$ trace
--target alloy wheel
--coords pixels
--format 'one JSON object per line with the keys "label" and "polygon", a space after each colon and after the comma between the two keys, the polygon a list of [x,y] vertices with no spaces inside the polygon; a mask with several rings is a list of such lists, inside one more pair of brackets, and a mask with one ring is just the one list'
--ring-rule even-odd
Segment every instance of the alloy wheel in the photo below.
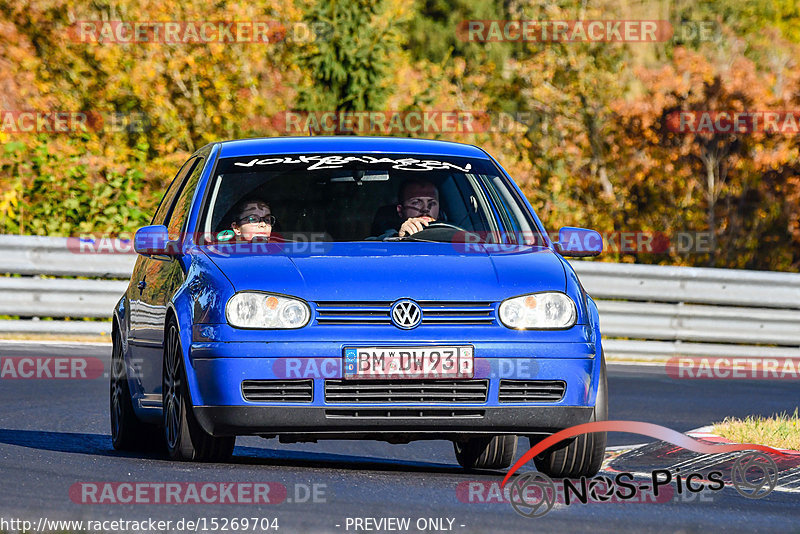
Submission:
{"label": "alloy wheel", "polygon": [[165,400],[165,427],[167,444],[170,450],[176,449],[180,440],[180,434],[182,403],[181,390],[180,359],[177,329],[172,325],[169,330],[167,341],[167,348],[165,358],[164,388]]}

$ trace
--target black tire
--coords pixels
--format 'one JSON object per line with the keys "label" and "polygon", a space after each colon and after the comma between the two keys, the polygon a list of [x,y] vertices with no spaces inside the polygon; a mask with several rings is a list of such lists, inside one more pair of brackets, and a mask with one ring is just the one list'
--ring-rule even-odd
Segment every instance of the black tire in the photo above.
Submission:
{"label": "black tire", "polygon": [[[553,478],[566,478],[593,477],[598,473],[604,459],[608,433],[602,432],[579,435],[573,439],[565,441],[555,445],[534,459],[537,470]],[[600,421],[608,419],[608,407],[606,366],[604,356],[602,355],[597,401],[590,421]],[[535,443],[534,439],[530,439],[531,448]]]}
{"label": "black tire", "polygon": [[109,401],[111,434],[113,449],[125,451],[146,451],[157,450],[161,443],[159,427],[141,422],[136,416],[134,411],[128,382],[127,371],[122,352],[122,346],[121,335],[116,323],[112,328],[112,360],[111,358]]}
{"label": "black tire", "polygon": [[196,419],[188,390],[177,324],[174,318],[169,321],[165,334],[162,380],[162,397],[164,438],[169,456],[174,460],[197,461],[225,461],[231,457],[235,444],[235,437],[215,437],[205,432]]}
{"label": "black tire", "polygon": [[499,435],[473,438],[462,441],[453,441],[454,449],[458,464],[467,469],[501,469],[509,467],[515,458],[517,446],[517,435]]}

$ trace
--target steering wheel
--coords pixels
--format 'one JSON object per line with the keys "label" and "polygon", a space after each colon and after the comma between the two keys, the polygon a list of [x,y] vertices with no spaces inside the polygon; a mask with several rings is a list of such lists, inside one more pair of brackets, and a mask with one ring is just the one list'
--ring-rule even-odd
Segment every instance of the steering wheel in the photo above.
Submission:
{"label": "steering wheel", "polygon": [[406,236],[400,239],[408,238],[413,239],[429,240],[437,242],[449,242],[453,241],[455,236],[460,232],[468,232],[461,227],[454,224],[442,221],[432,221],[420,231]]}
{"label": "steering wheel", "polygon": [[422,231],[416,233],[421,233],[427,230],[442,229],[450,229],[456,231],[465,231],[465,229],[457,225],[442,221],[431,221],[428,225],[424,227]]}

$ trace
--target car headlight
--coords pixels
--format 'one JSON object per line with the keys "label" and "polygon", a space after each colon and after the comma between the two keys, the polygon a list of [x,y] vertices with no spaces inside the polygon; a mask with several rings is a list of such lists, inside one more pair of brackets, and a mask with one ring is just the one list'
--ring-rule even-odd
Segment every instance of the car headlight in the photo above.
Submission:
{"label": "car headlight", "polygon": [[568,328],[575,324],[577,316],[576,307],[572,299],[562,292],[544,292],[535,294],[525,295],[508,299],[502,302],[499,308],[500,321],[507,327],[517,329],[545,329]]}
{"label": "car headlight", "polygon": [[310,316],[310,310],[307,304],[302,300],[289,297],[257,292],[240,292],[231,297],[226,306],[226,318],[231,326],[242,328],[289,329],[301,328],[309,322]]}

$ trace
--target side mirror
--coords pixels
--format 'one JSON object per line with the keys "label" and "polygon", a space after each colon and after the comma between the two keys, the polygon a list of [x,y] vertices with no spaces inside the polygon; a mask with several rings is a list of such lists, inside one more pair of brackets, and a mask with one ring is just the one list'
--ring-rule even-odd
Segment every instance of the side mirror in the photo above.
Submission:
{"label": "side mirror", "polygon": [[602,237],[599,232],[589,229],[573,227],[562,227],[559,231],[559,241],[554,244],[556,252],[566,257],[589,257],[598,255],[602,252],[603,244]]}
{"label": "side mirror", "polygon": [[134,249],[139,254],[149,256],[153,255],[172,256],[177,255],[177,250],[176,243],[169,241],[167,226],[162,225],[144,226],[136,231],[134,239]]}

